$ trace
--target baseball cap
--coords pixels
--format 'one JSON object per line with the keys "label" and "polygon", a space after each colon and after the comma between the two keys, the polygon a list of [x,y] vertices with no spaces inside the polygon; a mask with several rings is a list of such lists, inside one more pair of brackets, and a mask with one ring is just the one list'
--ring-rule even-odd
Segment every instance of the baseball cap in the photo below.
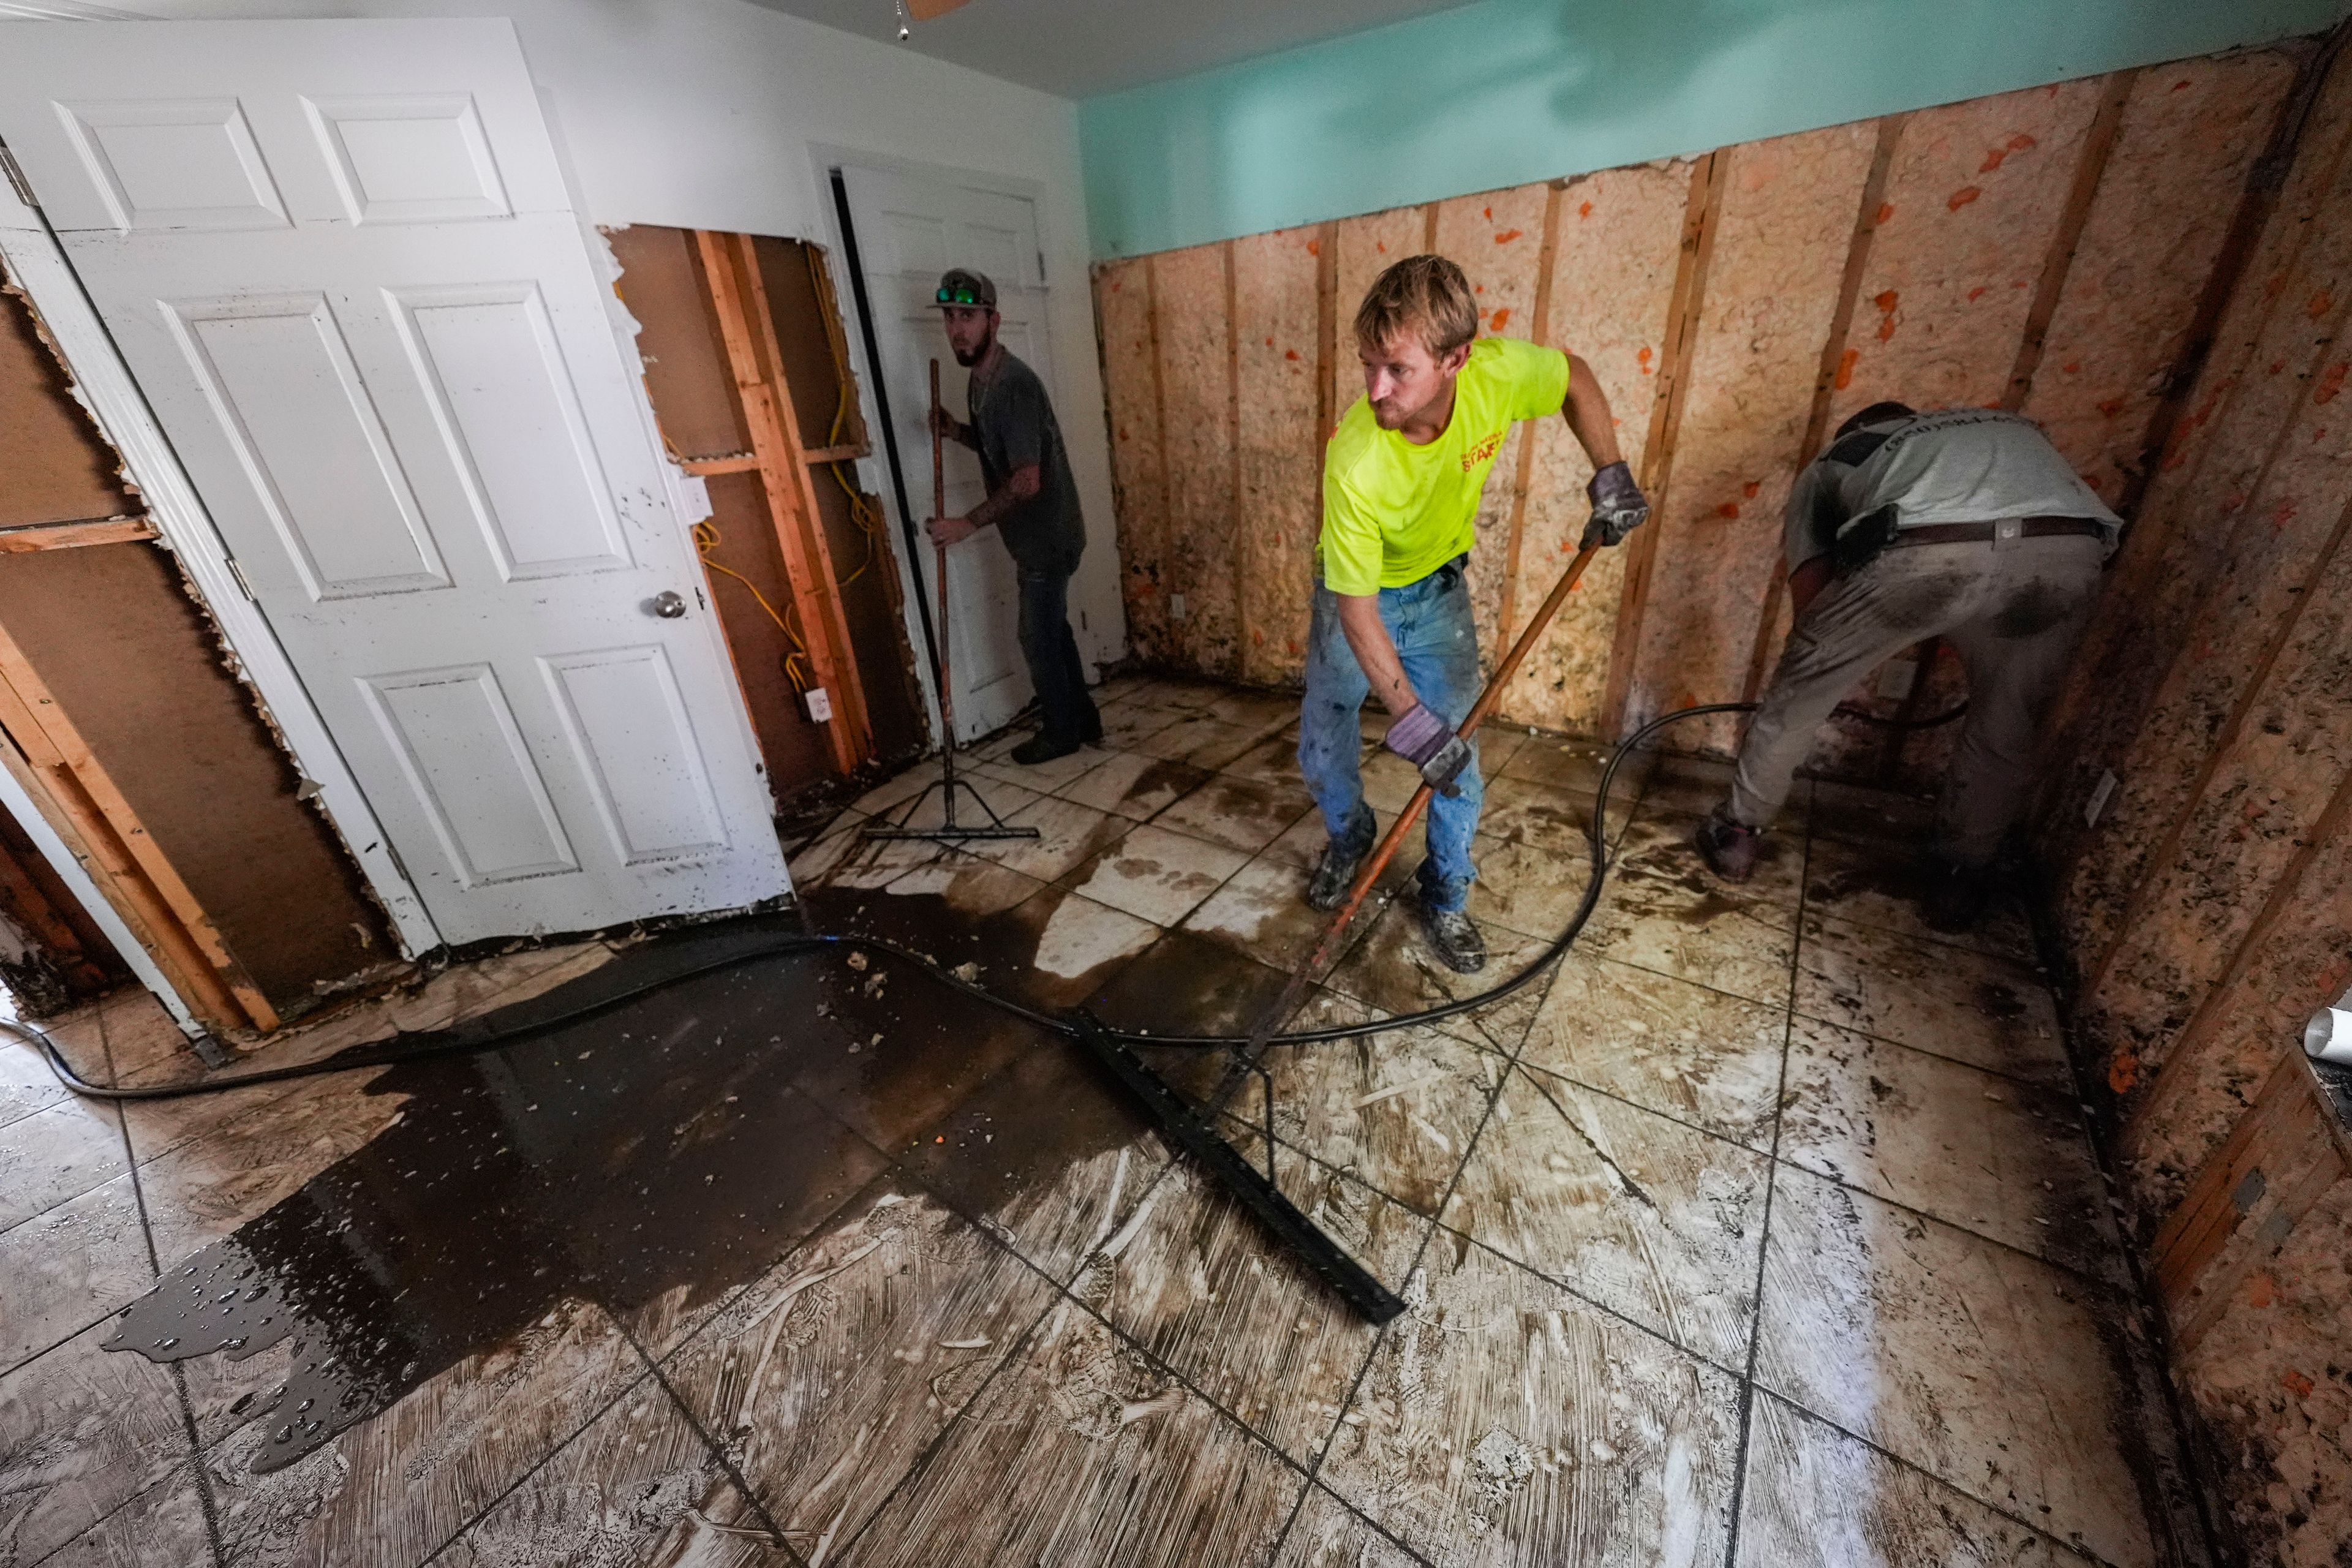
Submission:
{"label": "baseball cap", "polygon": [[964,268],[950,268],[941,278],[936,297],[938,305],[976,306],[994,310],[997,305],[995,286],[985,275]]}

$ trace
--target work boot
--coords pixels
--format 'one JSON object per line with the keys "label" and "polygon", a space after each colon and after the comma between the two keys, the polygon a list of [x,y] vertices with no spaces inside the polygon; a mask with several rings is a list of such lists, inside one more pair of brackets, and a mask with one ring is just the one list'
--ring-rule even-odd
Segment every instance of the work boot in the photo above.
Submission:
{"label": "work boot", "polygon": [[1080,728],[1079,740],[1084,744],[1099,746],[1102,742],[1104,733],[1099,710],[1090,704]]}
{"label": "work boot", "polygon": [[1054,761],[1078,751],[1081,742],[1076,739],[1056,739],[1042,731],[1031,739],[1013,748],[1009,754],[1013,762],[1026,766],[1033,766]]}
{"label": "work boot", "polygon": [[1358,868],[1370,849],[1369,842],[1351,844],[1336,837],[1328,840],[1321,858],[1310,880],[1306,897],[1308,906],[1325,913],[1336,910],[1344,900],[1354,880]]}
{"label": "work boot", "polygon": [[1446,966],[1460,973],[1475,973],[1484,968],[1488,954],[1481,933],[1462,910],[1438,910],[1423,901],[1418,906],[1424,932],[1433,951]]}
{"label": "work boot", "polygon": [[1696,836],[1696,846],[1707,867],[1723,880],[1742,884],[1750,878],[1761,854],[1762,831],[1741,825],[1730,816],[1727,808],[1719,805],[1700,826]]}
{"label": "work boot", "polygon": [[1932,930],[1947,934],[1966,934],[1981,921],[1991,898],[1991,879],[1985,868],[1965,867],[1938,860],[1929,862],[1927,889],[1921,900],[1922,918]]}

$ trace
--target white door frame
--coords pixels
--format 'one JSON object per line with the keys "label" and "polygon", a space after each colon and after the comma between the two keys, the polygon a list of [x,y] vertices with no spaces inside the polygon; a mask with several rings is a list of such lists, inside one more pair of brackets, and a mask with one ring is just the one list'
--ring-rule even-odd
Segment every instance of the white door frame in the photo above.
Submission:
{"label": "white door frame", "polygon": [[[1042,183],[1023,177],[984,173],[859,149],[844,144],[812,142],[809,145],[812,180],[837,304],[854,311],[856,296],[832,184],[834,171],[847,165],[940,179],[1029,201],[1036,218],[1041,275],[1048,302],[1060,286],[1043,265],[1050,247],[1046,226],[1046,191]],[[877,377],[866,355],[864,334],[845,320],[844,326],[858,392],[860,411],[875,448],[859,465],[859,482],[895,515],[898,508],[880,433],[887,415],[876,399]],[[892,535],[892,554],[900,574],[902,616],[908,647],[916,652],[917,679],[926,703],[924,720],[936,745],[939,742],[938,696],[929,662],[920,652],[924,645],[923,626],[916,599],[918,564],[905,554],[903,532]],[[924,500],[910,495],[909,503],[920,508]]]}
{"label": "white door frame", "polygon": [[443,944],[439,933],[287,655],[233,571],[227,548],[55,237],[37,210],[27,206],[0,180],[0,255],[13,281],[24,290],[67,362],[75,392],[121,458],[127,474],[142,493],[155,526],[228,645],[239,673],[259,696],[267,719],[303,778],[318,786],[319,803],[389,919],[404,955],[411,958]]}

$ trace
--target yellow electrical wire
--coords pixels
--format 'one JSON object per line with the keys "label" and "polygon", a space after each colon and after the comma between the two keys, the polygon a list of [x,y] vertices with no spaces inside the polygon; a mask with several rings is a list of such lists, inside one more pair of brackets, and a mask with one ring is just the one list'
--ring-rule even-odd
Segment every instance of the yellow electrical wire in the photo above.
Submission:
{"label": "yellow electrical wire", "polygon": [[[825,444],[828,447],[839,445],[854,403],[845,339],[827,276],[824,270],[819,247],[810,245],[803,247],[836,374],[836,409]],[[845,588],[873,566],[884,521],[877,507],[844,476],[840,462],[824,465],[847,499],[849,517],[865,539],[864,561],[848,577],[838,580]]]}
{"label": "yellow electrical wire", "polygon": [[807,657],[807,645],[784,614],[779,613],[754,582],[740,573],[716,560],[712,553],[721,542],[721,532],[714,523],[707,520],[695,523],[692,531],[698,556],[705,568],[730,576],[746,587],[761,608],[784,634],[794,648],[782,661],[785,673],[797,692],[804,693],[810,689],[810,681],[798,662]]}

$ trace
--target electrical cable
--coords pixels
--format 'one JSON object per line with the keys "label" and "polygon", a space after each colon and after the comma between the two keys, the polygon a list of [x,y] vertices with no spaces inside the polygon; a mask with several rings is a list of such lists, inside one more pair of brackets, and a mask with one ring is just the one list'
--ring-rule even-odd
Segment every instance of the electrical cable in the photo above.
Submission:
{"label": "electrical cable", "polygon": [[[964,980],[929,956],[881,938],[853,934],[779,935],[772,942],[737,949],[561,1013],[499,1029],[464,1026],[415,1038],[404,1032],[378,1044],[317,1061],[221,1078],[136,1087],[96,1084],[79,1076],[44,1029],[17,1021],[0,1018],[0,1030],[37,1046],[63,1086],[76,1095],[101,1100],[142,1101],[187,1098],[301,1079],[497,1049],[549,1034],[605,1014],[686,980],[768,958],[835,949],[886,956],[909,964],[938,983],[1056,1036],[1071,1037],[1074,1026]],[[1647,739],[1673,723],[1703,716],[1755,711],[1753,701],[1694,705],[1652,719],[1613,747],[1600,779],[1587,835],[1591,873],[1576,909],[1561,932],[1522,971],[1491,988],[1431,1008],[1354,1024],[1273,1035],[1269,1046],[1300,1046],[1332,1043],[1431,1025],[1500,1001],[1526,987],[1559,960],[1580,934],[1597,906],[1611,861],[1604,829],[1610,798],[1622,766]],[[1244,1046],[1247,1037],[1161,1035],[1105,1029],[1110,1037],[1139,1047],[1217,1049]]]}

